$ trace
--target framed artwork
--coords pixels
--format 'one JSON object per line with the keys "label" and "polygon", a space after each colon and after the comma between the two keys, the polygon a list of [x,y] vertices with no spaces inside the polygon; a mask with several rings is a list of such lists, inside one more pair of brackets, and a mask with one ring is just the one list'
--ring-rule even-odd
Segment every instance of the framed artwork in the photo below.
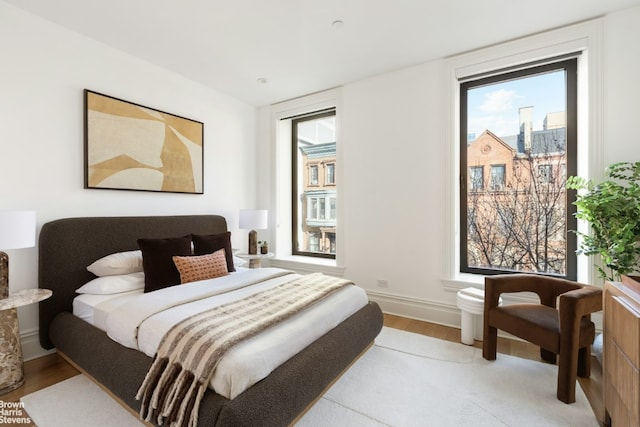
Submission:
{"label": "framed artwork", "polygon": [[203,194],[203,123],[105,95],[85,89],[85,188]]}

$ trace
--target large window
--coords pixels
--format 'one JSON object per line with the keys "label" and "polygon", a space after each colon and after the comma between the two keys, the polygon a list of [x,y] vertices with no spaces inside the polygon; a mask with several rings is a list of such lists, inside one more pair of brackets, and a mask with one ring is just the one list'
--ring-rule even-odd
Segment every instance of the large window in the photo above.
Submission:
{"label": "large window", "polygon": [[337,188],[335,175],[336,155],[336,139],[335,110],[331,109],[306,115],[292,119],[292,253],[299,255],[335,258],[336,220],[336,200]]}
{"label": "large window", "polygon": [[[460,268],[463,273],[494,274],[509,272],[533,272],[576,279],[575,235],[568,230],[575,230],[573,193],[565,188],[566,176],[576,174],[577,100],[577,60],[573,58],[489,75],[472,77],[460,83],[460,169],[461,173],[460,206]],[[486,185],[484,171],[489,174]]]}

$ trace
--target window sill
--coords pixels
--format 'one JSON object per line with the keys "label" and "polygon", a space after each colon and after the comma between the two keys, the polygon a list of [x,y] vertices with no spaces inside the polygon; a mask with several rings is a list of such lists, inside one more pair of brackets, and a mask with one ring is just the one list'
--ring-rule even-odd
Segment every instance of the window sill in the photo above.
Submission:
{"label": "window sill", "polygon": [[484,289],[484,276],[481,275],[467,274],[462,273],[457,275],[452,278],[446,279],[442,279],[441,281],[445,290],[451,292],[457,292],[462,289],[469,287],[474,287],[480,289]]}
{"label": "window sill", "polygon": [[335,259],[320,258],[292,255],[288,256],[276,255],[276,257],[269,259],[269,266],[292,270],[301,273],[321,272],[327,274],[335,276],[342,277],[346,268],[338,266]]}

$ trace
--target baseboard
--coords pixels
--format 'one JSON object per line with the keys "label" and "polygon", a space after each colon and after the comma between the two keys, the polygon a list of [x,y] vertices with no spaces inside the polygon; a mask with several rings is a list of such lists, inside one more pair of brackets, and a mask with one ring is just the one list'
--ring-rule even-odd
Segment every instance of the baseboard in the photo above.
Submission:
{"label": "baseboard", "polygon": [[39,339],[39,329],[33,329],[26,331],[21,331],[20,336],[20,340],[22,348],[23,360],[26,361],[47,355],[55,352],[55,349],[50,350],[46,350],[41,347]]}
{"label": "baseboard", "polygon": [[367,293],[372,301],[374,301],[380,305],[382,311],[386,313],[442,325],[453,327],[460,328],[460,311],[457,306],[415,298],[411,298],[390,293],[367,290]]}

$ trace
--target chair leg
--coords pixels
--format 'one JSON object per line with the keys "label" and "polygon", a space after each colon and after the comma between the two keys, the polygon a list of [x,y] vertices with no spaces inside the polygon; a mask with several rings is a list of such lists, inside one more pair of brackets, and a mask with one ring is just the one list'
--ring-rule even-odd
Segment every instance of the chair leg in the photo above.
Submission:
{"label": "chair leg", "polygon": [[487,360],[496,360],[497,342],[497,328],[489,326],[485,326],[483,341],[483,357]]}
{"label": "chair leg", "polygon": [[566,349],[561,349],[559,357],[558,366],[557,393],[557,398],[567,404],[575,402],[575,386],[577,378],[578,358],[578,349],[574,347]]}
{"label": "chair leg", "polygon": [[542,348],[540,348],[540,353],[541,359],[548,363],[552,364],[556,364],[556,354],[552,352]]}
{"label": "chair leg", "polygon": [[591,346],[585,346],[587,347],[580,348],[578,352],[578,360],[577,375],[580,377],[587,378],[590,376],[591,366]]}

